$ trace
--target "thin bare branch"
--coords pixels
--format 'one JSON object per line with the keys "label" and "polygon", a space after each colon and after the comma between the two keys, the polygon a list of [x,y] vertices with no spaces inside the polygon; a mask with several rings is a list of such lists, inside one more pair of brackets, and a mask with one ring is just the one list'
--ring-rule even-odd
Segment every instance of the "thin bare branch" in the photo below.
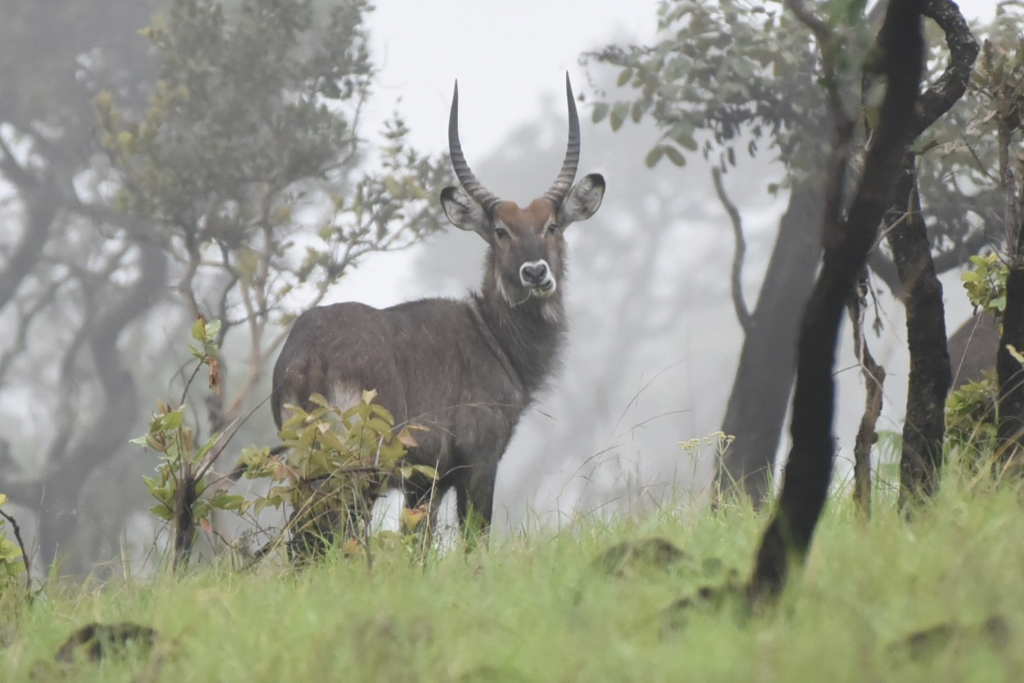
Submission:
{"label": "thin bare branch", "polygon": [[712,175],[717,195],[730,218],[735,240],[735,250],[731,272],[731,285],[733,304],[739,323],[745,332],[749,332],[752,320],[750,312],[745,301],[742,289],[742,276],[746,247],[742,224],[741,215],[726,193],[721,178],[721,171],[717,166],[712,169]]}
{"label": "thin bare branch", "polygon": [[857,286],[848,301],[848,310],[852,325],[852,331],[855,347],[855,352],[865,380],[865,408],[855,440],[854,455],[854,500],[857,510],[864,519],[869,518],[871,514],[871,466],[870,455],[872,447],[877,440],[876,425],[882,408],[884,383],[886,375],[885,369],[875,361],[867,344],[863,326],[866,307],[867,281],[867,273],[865,269]]}

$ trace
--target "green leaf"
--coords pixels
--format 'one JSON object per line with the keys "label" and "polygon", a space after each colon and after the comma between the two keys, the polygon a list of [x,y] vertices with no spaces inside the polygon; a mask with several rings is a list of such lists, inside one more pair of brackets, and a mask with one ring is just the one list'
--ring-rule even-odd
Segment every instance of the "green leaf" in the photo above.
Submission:
{"label": "green leaf", "polygon": [[220,435],[219,433],[214,433],[200,448],[196,454],[195,460],[199,461],[203,459],[215,444]]}
{"label": "green leaf", "polygon": [[172,517],[172,512],[166,505],[162,504],[158,504],[150,508],[150,511],[155,515],[165,520],[170,521]]}
{"label": "green leaf", "polygon": [[435,468],[427,465],[414,465],[412,469],[415,471],[420,473],[432,480],[437,480],[439,477],[439,475]]}
{"label": "green leaf", "polygon": [[679,150],[670,146],[665,146],[665,154],[673,164],[680,167],[685,166],[686,162],[685,158]]}
{"label": "green leaf", "polygon": [[366,421],[364,426],[379,435],[389,437],[391,436],[392,428],[385,420],[377,417],[372,417]]}
{"label": "green leaf", "polygon": [[621,71],[617,79],[616,83],[618,87],[622,87],[628,83],[632,79],[634,72],[633,68],[628,67]]}
{"label": "green leaf", "polygon": [[651,149],[645,157],[645,165],[649,168],[653,168],[661,159],[665,153],[665,149],[664,146],[658,145]]}
{"label": "green leaf", "polygon": [[227,511],[235,511],[239,510],[244,506],[246,499],[240,495],[234,495],[225,493],[216,496],[210,500],[210,507]]}
{"label": "green leaf", "polygon": [[182,409],[179,409],[166,414],[162,419],[161,424],[163,429],[169,431],[174,430],[181,426],[183,419]]}
{"label": "green leaf", "polygon": [[372,404],[370,407],[371,413],[378,416],[388,423],[389,428],[394,425],[395,419],[391,412],[389,411],[383,406],[379,404]]}
{"label": "green leaf", "polygon": [[625,121],[626,117],[629,115],[630,105],[628,102],[617,102],[612,108],[610,116],[610,122],[612,130],[615,131],[619,130]]}
{"label": "green leaf", "polygon": [[684,131],[678,131],[672,135],[673,140],[682,147],[691,151],[697,151],[698,147],[698,144],[692,134]]}
{"label": "green leaf", "polygon": [[633,103],[630,111],[630,115],[634,123],[639,123],[642,118],[644,110],[644,105],[642,100],[638,100]]}
{"label": "green leaf", "polygon": [[607,117],[610,109],[609,105],[603,102],[599,102],[594,105],[592,113],[592,119],[593,123],[598,123]]}

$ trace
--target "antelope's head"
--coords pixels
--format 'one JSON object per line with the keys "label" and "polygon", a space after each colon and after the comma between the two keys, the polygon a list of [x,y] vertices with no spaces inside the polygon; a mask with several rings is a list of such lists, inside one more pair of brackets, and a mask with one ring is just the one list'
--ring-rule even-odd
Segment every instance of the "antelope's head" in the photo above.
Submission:
{"label": "antelope's head", "polygon": [[449,121],[449,145],[452,164],[461,187],[446,186],[441,194],[442,207],[449,221],[459,229],[477,231],[491,246],[487,281],[492,277],[499,293],[510,306],[516,306],[532,298],[547,299],[555,295],[563,276],[565,245],[563,231],[569,224],[590,218],[601,205],[605,188],[604,178],[599,174],[590,174],[573,186],[579,160],[580,144],[579,122],[569,78],[566,74],[566,88],[569,116],[569,132],[567,149],[561,171],[548,191],[524,208],[511,201],[504,201],[489,191],[475,178],[462,152],[458,130],[458,90],[456,81]]}

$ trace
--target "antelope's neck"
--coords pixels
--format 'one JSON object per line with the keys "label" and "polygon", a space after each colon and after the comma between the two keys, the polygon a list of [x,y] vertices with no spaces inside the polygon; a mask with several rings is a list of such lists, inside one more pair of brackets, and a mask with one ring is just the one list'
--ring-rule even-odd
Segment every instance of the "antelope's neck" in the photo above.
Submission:
{"label": "antelope's neck", "polygon": [[472,295],[481,320],[522,384],[529,397],[542,387],[554,370],[566,331],[561,291],[546,300],[530,299],[514,307],[510,306],[496,290],[485,286],[482,293]]}

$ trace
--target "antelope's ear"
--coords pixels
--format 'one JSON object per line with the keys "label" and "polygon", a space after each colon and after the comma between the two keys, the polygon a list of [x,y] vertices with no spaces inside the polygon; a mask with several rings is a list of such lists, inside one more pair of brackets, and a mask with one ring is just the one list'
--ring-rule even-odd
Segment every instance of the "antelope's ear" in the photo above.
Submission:
{"label": "antelope's ear", "polygon": [[558,212],[558,224],[563,227],[571,223],[588,219],[600,208],[605,190],[605,180],[601,174],[590,174],[586,176],[571,189]]}
{"label": "antelope's ear", "polygon": [[442,191],[440,197],[442,208],[447,218],[454,226],[464,230],[472,230],[481,235],[484,239],[488,239],[488,232],[490,223],[482,207],[463,190],[453,186],[447,186]]}

